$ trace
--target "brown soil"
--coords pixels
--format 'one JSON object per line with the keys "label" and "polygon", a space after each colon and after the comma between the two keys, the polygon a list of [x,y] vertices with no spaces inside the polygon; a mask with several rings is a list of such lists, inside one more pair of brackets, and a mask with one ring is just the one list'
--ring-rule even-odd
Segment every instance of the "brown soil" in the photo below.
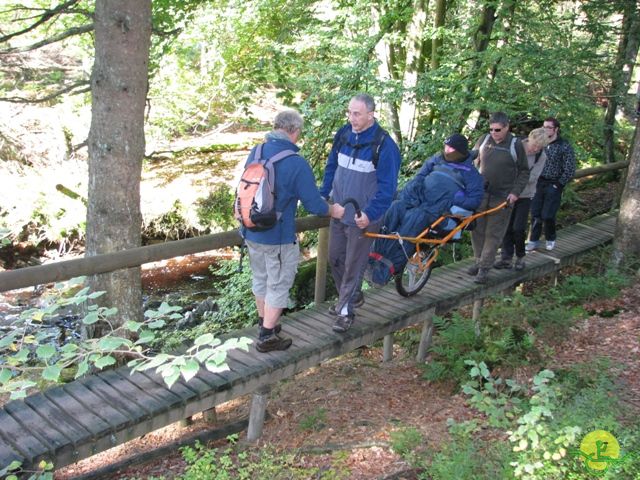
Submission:
{"label": "brown soil", "polygon": [[[326,362],[274,387],[268,408],[271,418],[266,422],[262,439],[251,450],[269,446],[280,454],[290,454],[298,466],[335,467],[338,453],[342,453],[341,468],[348,469],[350,479],[416,479],[415,473],[390,447],[390,435],[394,430],[413,427],[420,431],[426,442],[425,448],[436,450],[448,439],[447,419],[452,418],[459,422],[479,415],[466,404],[463,396],[442,383],[429,383],[423,380],[420,367],[410,358],[414,355],[396,344],[393,361],[383,364],[381,346],[365,348]],[[594,302],[586,307],[595,314],[579,322],[564,340],[548,345],[546,366],[554,369],[603,357],[611,358],[612,373],[620,387],[623,400],[632,412],[640,413],[640,293],[633,287],[623,291],[618,299]],[[142,453],[208,428],[201,421],[187,428],[172,425],[57,472],[55,478],[67,480],[121,460],[129,455]],[[128,468],[103,478],[123,479],[161,477],[172,479],[184,471],[185,463],[180,453],[176,452],[158,460]],[[250,397],[244,397],[219,407],[219,418],[222,422],[247,416]],[[529,367],[524,372],[514,372],[515,376],[530,375],[533,369]],[[313,428],[302,428],[312,418],[317,419]],[[220,447],[224,441],[209,444]],[[620,312],[611,317],[609,312]]]}

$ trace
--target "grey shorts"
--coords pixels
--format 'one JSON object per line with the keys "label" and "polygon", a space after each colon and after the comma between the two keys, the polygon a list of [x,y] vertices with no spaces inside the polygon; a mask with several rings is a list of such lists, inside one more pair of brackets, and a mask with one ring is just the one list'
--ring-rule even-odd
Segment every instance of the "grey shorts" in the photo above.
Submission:
{"label": "grey shorts", "polygon": [[297,270],[300,256],[299,243],[279,245],[268,245],[255,243],[247,240],[247,244],[252,272],[252,290],[255,296],[264,299],[267,305],[277,308],[287,308],[289,301],[289,291],[293,284]]}

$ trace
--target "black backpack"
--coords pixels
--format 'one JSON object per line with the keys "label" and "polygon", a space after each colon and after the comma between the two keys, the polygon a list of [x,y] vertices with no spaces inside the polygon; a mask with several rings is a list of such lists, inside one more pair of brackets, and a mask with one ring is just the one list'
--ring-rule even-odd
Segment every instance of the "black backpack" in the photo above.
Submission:
{"label": "black backpack", "polygon": [[377,170],[381,147],[385,137],[389,135],[386,130],[379,126],[375,133],[373,140],[368,142],[353,144],[349,141],[351,126],[347,124],[342,130],[342,132],[338,139],[336,146],[336,152],[339,153],[341,148],[346,145],[350,147],[354,150],[353,156],[355,157],[357,151],[365,147],[369,146],[373,147],[372,163]]}

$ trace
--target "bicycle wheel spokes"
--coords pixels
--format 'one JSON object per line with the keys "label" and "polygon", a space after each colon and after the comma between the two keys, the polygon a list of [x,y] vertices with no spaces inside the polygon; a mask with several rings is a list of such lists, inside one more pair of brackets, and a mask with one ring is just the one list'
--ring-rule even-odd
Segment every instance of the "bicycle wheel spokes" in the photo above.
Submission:
{"label": "bicycle wheel spokes", "polygon": [[428,253],[422,252],[416,252],[413,257],[409,260],[401,272],[398,273],[395,278],[396,288],[399,294],[406,297],[411,296],[419,292],[424,286],[428,280],[432,269],[429,261],[434,251]]}

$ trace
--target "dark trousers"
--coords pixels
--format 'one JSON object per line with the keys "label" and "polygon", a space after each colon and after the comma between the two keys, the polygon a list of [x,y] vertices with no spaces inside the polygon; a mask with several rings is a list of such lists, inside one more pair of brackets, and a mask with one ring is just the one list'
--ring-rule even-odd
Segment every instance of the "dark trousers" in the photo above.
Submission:
{"label": "dark trousers", "polygon": [[515,252],[516,256],[519,258],[525,257],[525,247],[526,231],[531,202],[531,198],[519,198],[513,206],[509,222],[501,247],[501,257],[506,260],[511,260]]}
{"label": "dark trousers", "polygon": [[380,227],[380,222],[372,223],[364,231],[356,226],[348,226],[338,220],[332,219],[330,223],[329,260],[331,271],[339,297],[336,307],[338,313],[342,312],[344,307],[347,307],[347,315],[354,315],[352,300],[361,287],[364,271],[368,261],[370,249],[373,239],[363,235],[365,231],[377,233]]}
{"label": "dark trousers", "polygon": [[552,181],[540,178],[536,187],[536,192],[531,204],[531,209],[532,223],[531,228],[530,241],[538,241],[543,231],[546,241],[552,241],[556,240],[556,216],[560,206],[563,187]]}

